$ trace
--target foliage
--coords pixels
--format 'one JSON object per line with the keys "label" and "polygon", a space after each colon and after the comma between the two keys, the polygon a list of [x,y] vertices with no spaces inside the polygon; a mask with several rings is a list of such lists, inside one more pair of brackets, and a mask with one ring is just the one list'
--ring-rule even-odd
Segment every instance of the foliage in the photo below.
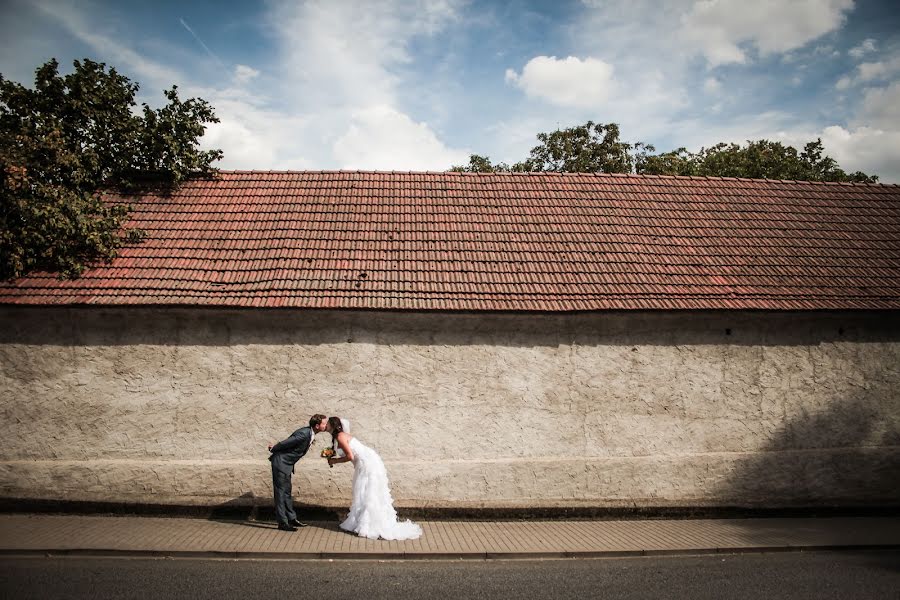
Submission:
{"label": "foliage", "polygon": [[489,157],[474,154],[470,156],[470,160],[468,165],[455,165],[450,168],[450,172],[464,172],[479,173],[502,172],[510,172],[511,168],[508,164],[502,163],[492,164]]}
{"label": "foliage", "polygon": [[637,166],[637,173],[652,174],[712,176],[835,182],[877,182],[878,177],[860,172],[848,174],[840,168],[835,160],[825,155],[821,139],[807,143],[801,153],[794,147],[763,139],[756,141],[748,141],[745,147],[734,144],[719,143],[709,148],[702,148],[698,153],[690,153],[683,147],[671,152],[643,157]]}
{"label": "foliage", "polygon": [[528,158],[511,166],[505,163],[492,164],[487,156],[471,155],[469,166],[452,166],[451,171],[480,172],[539,172],[543,171],[570,172],[606,172],[611,173],[632,172],[639,160],[654,150],[653,146],[638,142],[633,144],[621,141],[619,127],[614,123],[602,124],[589,121],[583,125],[547,133],[539,133],[536,138],[542,143],[532,149]]}
{"label": "foliage", "polygon": [[135,242],[142,236],[138,230],[122,230],[130,206],[105,202],[100,195],[105,190],[138,191],[149,186],[171,189],[193,175],[213,175],[212,163],[222,157],[221,150],[201,151],[197,146],[207,123],[218,122],[211,106],[203,99],[180,100],[175,86],[164,92],[169,104],[154,110],[144,103],[142,113],[135,112],[137,85],[104,64],[87,60],[74,62],[74,72],[61,77],[55,59],[37,68],[33,90],[0,75],[0,272],[0,280],[13,280],[34,271],[56,272],[60,277],[76,278],[92,263],[111,260],[123,244]]}
{"label": "foliage", "polygon": [[583,125],[573,127],[548,133],[539,133],[536,138],[542,143],[532,149],[529,157],[522,165],[524,171],[587,172],[622,173],[632,172],[638,158],[648,151],[653,151],[654,147],[638,142],[633,144],[621,141],[619,126],[613,123],[602,124],[589,121]]}
{"label": "foliage", "polygon": [[589,172],[711,176],[845,182],[876,182],[879,177],[859,172],[849,174],[842,170],[834,159],[825,155],[821,139],[806,144],[800,153],[796,148],[768,140],[748,141],[746,146],[720,143],[692,154],[684,147],[656,155],[654,146],[640,142],[632,143],[620,140],[620,128],[616,123],[602,124],[589,121],[583,125],[536,135],[541,144],[531,149],[529,158],[510,166],[505,163],[492,164],[487,156],[471,155],[469,165],[451,167],[455,171],[479,172],[522,171]]}

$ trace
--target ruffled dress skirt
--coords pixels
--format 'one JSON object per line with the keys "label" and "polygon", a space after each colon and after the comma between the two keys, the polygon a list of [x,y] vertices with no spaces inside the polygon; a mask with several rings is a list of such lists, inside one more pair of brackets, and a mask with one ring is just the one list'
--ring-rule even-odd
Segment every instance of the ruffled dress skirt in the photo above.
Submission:
{"label": "ruffled dress skirt", "polygon": [[352,500],[348,517],[340,525],[341,529],[355,533],[362,537],[373,539],[396,540],[410,540],[419,538],[422,534],[422,528],[410,520],[398,521],[391,494],[385,465],[376,451],[359,442],[355,437],[350,440],[350,447],[354,454],[354,471],[352,481]]}

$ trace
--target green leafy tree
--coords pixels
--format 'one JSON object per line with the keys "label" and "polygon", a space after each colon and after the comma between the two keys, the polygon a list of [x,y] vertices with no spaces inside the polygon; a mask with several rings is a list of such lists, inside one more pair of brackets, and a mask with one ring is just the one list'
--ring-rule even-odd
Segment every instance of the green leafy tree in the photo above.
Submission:
{"label": "green leafy tree", "polygon": [[122,227],[131,207],[102,200],[102,192],[110,190],[133,192],[149,187],[170,190],[191,176],[214,174],[212,163],[223,156],[220,150],[200,151],[198,145],[207,123],[219,122],[211,106],[202,99],[180,100],[175,86],[164,93],[169,103],[158,110],[143,104],[141,113],[134,110],[138,85],[104,64],[87,60],[74,62],[74,72],[61,77],[55,59],[37,68],[33,89],[0,77],[0,274],[1,280],[12,280],[36,271],[50,271],[64,278],[78,277],[90,264],[113,259],[123,244],[137,242],[143,234]]}
{"label": "green leafy tree", "polygon": [[638,142],[633,144],[621,141],[619,127],[614,123],[602,124],[589,121],[582,125],[552,132],[536,134],[540,144],[531,149],[529,158],[510,166],[506,163],[491,163],[489,157],[473,154],[468,165],[450,167],[452,171],[458,171],[480,173],[491,172],[605,172],[612,173],[633,172],[637,164],[650,152],[654,151],[653,146]]}
{"label": "green leafy tree", "polygon": [[646,155],[641,159],[636,166],[636,172],[641,174],[670,175],[677,175],[684,176],[697,175],[698,166],[695,159],[696,155],[692,154],[686,148],[682,147],[672,151],[655,155]]}
{"label": "green leafy tree", "polygon": [[514,166],[514,170],[537,171],[626,173],[632,173],[641,156],[654,150],[653,146],[639,142],[633,144],[620,140],[620,128],[616,123],[603,124],[589,121],[582,125],[547,133],[539,133],[537,137],[541,144],[532,148],[529,158]]}
{"label": "green leafy tree", "polygon": [[455,165],[450,168],[450,172],[464,172],[479,173],[502,172],[507,172],[511,171],[510,166],[505,163],[492,164],[489,157],[473,154],[470,158],[468,165]]}
{"label": "green leafy tree", "polygon": [[640,142],[631,143],[620,139],[620,129],[616,123],[601,124],[589,121],[583,125],[536,135],[541,144],[531,149],[529,158],[510,166],[505,163],[492,164],[487,156],[471,155],[469,165],[451,167],[455,171],[478,172],[525,171],[634,173],[644,174],[784,179],[838,182],[877,182],[878,177],[861,172],[847,173],[830,157],[825,154],[821,139],[807,143],[802,152],[791,146],[767,140],[748,141],[746,146],[720,143],[693,154],[683,147],[656,155],[654,146]]}
{"label": "green leafy tree", "polygon": [[683,147],[671,152],[646,156],[637,164],[637,172],[647,174],[711,176],[838,182],[877,182],[878,176],[857,172],[849,174],[842,170],[834,159],[826,155],[820,138],[806,144],[802,152],[798,152],[796,148],[768,140],[748,141],[746,146],[720,143],[692,154]]}

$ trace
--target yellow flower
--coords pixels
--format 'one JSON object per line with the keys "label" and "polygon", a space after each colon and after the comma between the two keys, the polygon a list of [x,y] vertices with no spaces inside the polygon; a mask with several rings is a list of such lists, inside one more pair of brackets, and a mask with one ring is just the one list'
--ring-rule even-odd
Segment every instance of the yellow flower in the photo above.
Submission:
{"label": "yellow flower", "polygon": [[325,458],[329,458],[334,456],[334,450],[331,448],[324,448],[321,452],[321,457]]}

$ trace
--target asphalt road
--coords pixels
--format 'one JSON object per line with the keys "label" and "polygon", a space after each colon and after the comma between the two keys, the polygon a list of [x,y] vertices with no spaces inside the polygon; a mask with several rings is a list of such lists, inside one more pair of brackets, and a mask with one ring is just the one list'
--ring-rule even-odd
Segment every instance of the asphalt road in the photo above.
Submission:
{"label": "asphalt road", "polygon": [[821,552],[600,559],[452,561],[332,561],[147,559],[106,558],[0,558],[0,590],[3,598],[20,599],[134,598],[251,599],[360,598],[370,600],[412,598],[506,598],[528,600],[541,598],[692,599],[762,598],[767,599],[897,599],[900,595],[900,552],[847,553]]}

